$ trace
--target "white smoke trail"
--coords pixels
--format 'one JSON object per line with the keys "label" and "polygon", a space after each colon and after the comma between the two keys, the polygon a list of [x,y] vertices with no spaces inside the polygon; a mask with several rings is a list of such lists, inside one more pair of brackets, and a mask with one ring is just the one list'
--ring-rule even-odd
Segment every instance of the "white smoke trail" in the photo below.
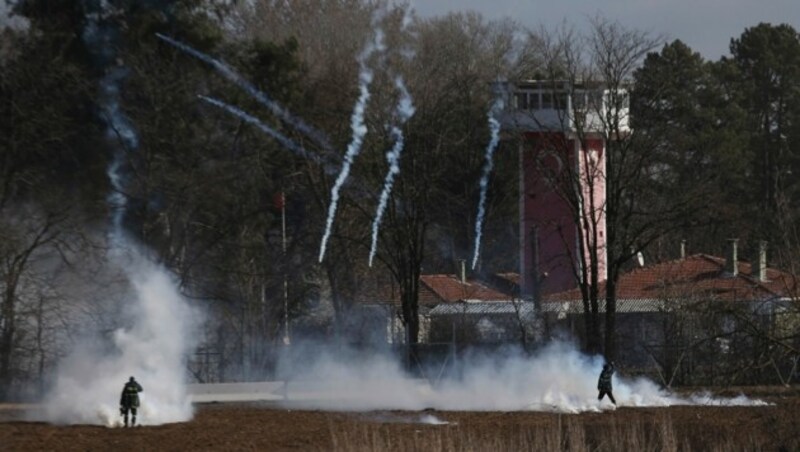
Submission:
{"label": "white smoke trail", "polygon": [[321,163],[321,159],[316,155],[310,153],[287,137],[271,128],[255,117],[238,108],[216,99],[198,94],[198,98],[208,103],[224,110],[255,126],[264,133],[274,138],[285,147],[302,157]]}
{"label": "white smoke trail", "polygon": [[164,269],[150,262],[130,247],[123,255],[118,253],[112,263],[120,266],[131,284],[133,299],[127,300],[123,310],[123,323],[127,322],[127,326],[116,329],[110,337],[87,337],[76,345],[70,354],[60,362],[56,379],[44,403],[45,418],[51,422],[63,424],[96,424],[110,427],[122,425],[118,409],[120,393],[129,376],[135,376],[143,387],[137,423],[144,425],[153,425],[190,420],[193,414],[193,409],[185,388],[185,355],[197,344],[191,339],[199,317],[179,293],[176,284]]}
{"label": "white smoke trail", "polygon": [[473,258],[471,268],[475,269],[479,257],[482,232],[482,225],[485,214],[485,206],[488,187],[489,177],[493,168],[493,154],[499,141],[500,123],[495,117],[503,107],[503,99],[497,99],[494,103],[488,115],[491,137],[485,153],[485,161],[480,182],[480,195],[477,215],[475,228],[476,234]]}
{"label": "white smoke trail", "polygon": [[399,125],[392,127],[391,133],[395,140],[393,147],[386,155],[389,167],[380,196],[372,229],[372,239],[369,257],[369,266],[372,267],[373,260],[376,252],[379,229],[385,209],[387,205],[395,177],[400,171],[399,161],[404,147],[404,135],[401,127],[414,113],[415,109],[413,105],[411,97],[403,81],[402,77],[397,77],[395,81],[396,86],[400,93],[400,98],[396,110],[398,117]]}
{"label": "white smoke trail", "polygon": [[229,80],[241,88],[267,108],[274,114],[313,140],[320,146],[326,150],[331,150],[332,147],[323,133],[306,123],[301,119],[296,117],[255,87],[248,81],[224,63],[204,53],[174,39],[156,32],[156,36],[161,39],[186,53],[193,56],[210,65],[222,75]]}
{"label": "white smoke trail", "polygon": [[105,74],[100,83],[99,101],[106,127],[106,137],[113,146],[112,160],[106,172],[112,185],[112,190],[107,197],[112,213],[112,226],[109,239],[115,246],[119,246],[125,238],[115,234],[122,230],[125,215],[127,208],[127,197],[125,190],[128,183],[124,168],[126,161],[126,153],[136,150],[140,146],[135,128],[120,107],[120,84],[129,71],[122,66],[110,66],[116,52],[112,43],[114,33],[110,24],[104,22],[104,18],[111,14],[112,7],[104,1],[95,5],[84,4],[86,24],[81,37],[98,65],[104,66]]}
{"label": "white smoke trail", "polygon": [[124,214],[126,212],[127,200],[124,190],[126,183],[121,171],[123,154],[119,151],[115,149],[112,160],[107,170],[107,175],[111,183],[112,190],[106,198],[112,210],[112,225],[109,235],[109,239],[112,248],[116,249],[121,247],[124,238],[119,236],[117,232],[122,231]]}
{"label": "white smoke trail", "polygon": [[109,138],[115,144],[113,157],[107,172],[113,188],[108,200],[112,210],[108,262],[122,270],[132,290],[119,310],[122,314],[115,324],[125,326],[117,328],[111,335],[92,334],[89,329],[65,358],[60,361],[53,385],[44,399],[43,412],[48,421],[58,423],[84,423],[114,426],[121,424],[118,407],[121,390],[129,376],[135,375],[144,387],[138,418],[139,424],[150,425],[189,420],[192,416],[192,406],[185,389],[185,356],[194,345],[190,340],[196,315],[177,291],[177,286],[167,275],[167,271],[147,260],[125,234],[124,217],[127,209],[126,188],[125,153],[138,148],[138,138],[135,129],[119,107],[119,83],[126,74],[123,67],[109,67],[115,56],[114,21],[106,19],[114,13],[112,4],[105,2],[85,2],[87,24],[83,36],[88,50],[107,71],[101,83],[101,101]]}
{"label": "white smoke trail", "polygon": [[[553,342],[532,356],[521,353],[507,353],[481,357],[463,358],[464,365],[461,377],[444,379],[433,385],[424,380],[411,378],[402,370],[398,360],[380,355],[365,357],[357,351],[352,352],[352,360],[346,350],[340,348],[327,352],[317,348],[302,348],[302,362],[281,362],[282,366],[292,369],[299,379],[289,381],[287,405],[309,409],[365,411],[376,410],[417,410],[432,409],[450,411],[543,411],[572,413],[610,410],[616,408],[607,398],[598,402],[596,384],[604,361],[601,356],[590,357],[579,353],[571,343]],[[628,378],[614,374],[613,391],[619,407],[654,407],[684,405],[742,405],[747,406],[766,405],[763,401],[740,396],[736,398],[715,398],[705,394],[682,397],[661,388],[645,378]]]}
{"label": "white smoke trail", "polygon": [[351,141],[345,154],[343,165],[331,191],[331,201],[329,207],[325,230],[321,243],[319,257],[319,262],[323,261],[325,254],[339,200],[339,192],[347,178],[354,159],[360,152],[364,137],[368,130],[364,122],[364,114],[367,102],[370,96],[369,87],[373,78],[373,71],[367,66],[369,57],[375,52],[384,50],[383,31],[378,28],[375,33],[373,42],[369,43],[358,59],[360,67],[359,82],[359,89],[360,93],[351,116],[351,129],[353,133]]}

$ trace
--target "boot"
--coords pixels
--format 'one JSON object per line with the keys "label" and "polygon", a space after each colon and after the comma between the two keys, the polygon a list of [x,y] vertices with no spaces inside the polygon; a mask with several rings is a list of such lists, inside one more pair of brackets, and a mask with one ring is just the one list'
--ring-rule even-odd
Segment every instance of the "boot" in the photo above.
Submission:
{"label": "boot", "polygon": [[128,427],[128,417],[127,413],[124,417],[124,426],[127,427]]}
{"label": "boot", "polygon": [[132,416],[132,427],[136,425],[136,416],[134,416],[136,415]]}

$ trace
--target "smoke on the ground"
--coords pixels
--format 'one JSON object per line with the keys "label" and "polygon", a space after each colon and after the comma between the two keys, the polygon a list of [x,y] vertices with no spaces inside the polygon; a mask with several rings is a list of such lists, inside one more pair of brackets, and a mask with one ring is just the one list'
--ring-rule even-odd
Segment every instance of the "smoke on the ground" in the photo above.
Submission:
{"label": "smoke on the ground", "polygon": [[[597,381],[604,362],[602,356],[588,356],[580,352],[570,342],[553,342],[531,355],[508,349],[488,355],[463,358],[458,375],[437,375],[437,369],[428,369],[425,378],[412,378],[402,369],[399,360],[381,354],[367,357],[355,351],[334,347],[304,347],[301,361],[283,360],[283,373],[291,378],[289,385],[289,404],[295,403],[306,408],[337,410],[420,410],[429,409],[455,411],[548,411],[573,413],[614,409],[614,405],[607,399],[598,402]],[[763,402],[742,396],[734,398],[717,398],[707,394],[679,396],[642,377],[627,378],[624,373],[613,376],[613,390],[618,406],[642,407],[682,405],[763,405]]]}
{"label": "smoke on the ground", "polygon": [[145,426],[190,420],[193,414],[193,408],[185,389],[186,377],[185,356],[196,346],[194,330],[199,321],[199,314],[189,306],[179,292],[175,282],[166,270],[135,252],[130,252],[127,256],[111,258],[111,264],[120,265],[128,280],[129,293],[122,297],[124,305],[118,312],[119,317],[114,323],[118,326],[112,331],[86,331],[68,355],[59,364],[53,386],[45,398],[43,405],[45,421],[63,424],[93,424],[118,427],[122,421],[119,410],[120,395],[125,382],[133,375],[143,388],[137,422]]}

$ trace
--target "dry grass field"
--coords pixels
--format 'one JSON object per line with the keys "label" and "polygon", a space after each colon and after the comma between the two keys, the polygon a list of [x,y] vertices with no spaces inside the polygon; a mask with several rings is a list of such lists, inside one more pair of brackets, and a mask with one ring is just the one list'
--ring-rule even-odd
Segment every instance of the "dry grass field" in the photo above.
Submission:
{"label": "dry grass field", "polygon": [[498,451],[503,450],[636,451],[722,451],[741,450],[800,451],[800,388],[772,388],[749,393],[772,405],[755,407],[681,406],[662,408],[622,408],[600,413],[564,414],[537,412],[455,412],[430,410],[419,412],[395,411],[341,412],[285,409],[270,403],[218,403],[197,405],[194,419],[188,422],[128,429],[85,425],[61,426],[25,420],[25,407],[8,405],[0,408],[0,451],[50,450],[69,451],[186,450],[363,451]]}

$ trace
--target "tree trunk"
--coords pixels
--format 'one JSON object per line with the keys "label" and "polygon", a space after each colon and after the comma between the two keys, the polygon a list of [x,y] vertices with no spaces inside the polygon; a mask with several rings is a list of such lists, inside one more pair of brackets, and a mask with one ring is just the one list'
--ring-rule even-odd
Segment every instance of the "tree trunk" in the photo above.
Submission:
{"label": "tree trunk", "polygon": [[611,361],[615,359],[616,351],[616,292],[615,282],[612,277],[607,281],[606,290],[606,302],[605,325],[605,331],[604,354],[607,360]]}
{"label": "tree trunk", "polygon": [[6,400],[9,395],[12,380],[11,363],[11,357],[13,350],[13,341],[15,330],[15,311],[14,306],[16,281],[6,281],[7,286],[2,304],[2,318],[3,322],[0,334],[0,400]]}

